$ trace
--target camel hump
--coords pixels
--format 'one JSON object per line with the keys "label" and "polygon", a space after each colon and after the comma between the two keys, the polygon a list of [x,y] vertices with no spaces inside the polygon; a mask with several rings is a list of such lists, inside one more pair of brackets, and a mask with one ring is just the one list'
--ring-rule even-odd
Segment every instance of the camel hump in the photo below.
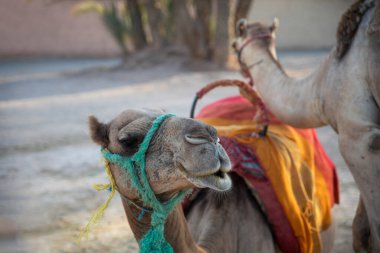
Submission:
{"label": "camel hump", "polygon": [[368,10],[374,6],[374,0],[358,0],[350,6],[350,7],[342,16],[339,23],[336,36],[337,36],[337,42],[336,53],[335,55],[338,60],[342,59],[345,54],[349,49],[352,42],[355,36],[357,30],[361,22],[362,18]]}

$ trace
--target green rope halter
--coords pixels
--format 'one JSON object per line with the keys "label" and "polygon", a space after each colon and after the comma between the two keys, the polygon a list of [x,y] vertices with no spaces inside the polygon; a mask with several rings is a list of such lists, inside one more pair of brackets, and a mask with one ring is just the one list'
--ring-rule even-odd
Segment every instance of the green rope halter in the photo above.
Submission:
{"label": "green rope halter", "polygon": [[172,246],[164,239],[164,228],[165,222],[168,216],[174,208],[190,191],[181,191],[175,196],[167,202],[161,203],[156,197],[148,181],[145,169],[145,154],[149,146],[151,139],[163,121],[170,116],[175,116],[172,114],[166,114],[158,117],[154,120],[151,127],[145,136],[143,141],[140,146],[139,150],[131,157],[124,157],[117,154],[114,154],[105,149],[101,150],[104,158],[111,163],[115,164],[124,169],[129,177],[132,187],[136,189],[140,197],[145,205],[150,205],[153,211],[151,215],[151,227],[139,242],[140,253],[172,253],[173,251]]}

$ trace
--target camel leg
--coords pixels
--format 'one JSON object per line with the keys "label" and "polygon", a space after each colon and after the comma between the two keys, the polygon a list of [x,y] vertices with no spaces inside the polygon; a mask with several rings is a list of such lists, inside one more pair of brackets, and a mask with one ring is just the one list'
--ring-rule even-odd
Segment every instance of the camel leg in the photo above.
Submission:
{"label": "camel leg", "polygon": [[360,198],[355,216],[353,223],[353,247],[356,253],[357,252],[371,252],[370,245],[370,229],[367,215],[363,202],[362,198]]}
{"label": "camel leg", "polygon": [[[343,127],[339,131],[339,144],[340,150],[351,172],[360,191],[363,203],[367,212],[371,237],[371,244],[372,252],[380,252],[380,167],[380,148],[379,144],[380,138],[380,127],[375,124],[371,124],[363,125],[357,122],[351,122],[348,120],[341,124]],[[365,212],[359,211],[356,219],[357,224],[363,219]],[[360,239],[360,235],[354,233],[355,236],[359,236],[359,238],[354,239],[360,241]],[[358,229],[358,224],[356,225],[355,229]]]}
{"label": "camel leg", "polygon": [[333,219],[331,224],[329,228],[321,232],[320,237],[321,237],[322,245],[322,253],[327,253],[332,252],[336,236],[336,223]]}

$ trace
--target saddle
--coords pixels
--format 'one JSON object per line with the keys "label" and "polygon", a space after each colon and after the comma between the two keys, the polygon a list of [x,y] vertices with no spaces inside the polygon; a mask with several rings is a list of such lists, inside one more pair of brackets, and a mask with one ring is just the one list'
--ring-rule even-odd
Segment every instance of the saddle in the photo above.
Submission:
{"label": "saddle", "polygon": [[279,249],[285,253],[319,252],[321,248],[320,232],[328,228],[331,223],[331,209],[333,205],[339,202],[338,180],[335,167],[319,142],[314,129],[297,129],[284,124],[268,111],[267,114],[267,128],[265,136],[259,136],[255,135],[262,127],[257,118],[259,108],[242,96],[235,96],[219,100],[203,108],[195,118],[213,126],[217,129],[221,144],[225,149],[229,156],[233,167],[232,172],[242,177],[252,192],[253,196],[257,199],[266,215]]}

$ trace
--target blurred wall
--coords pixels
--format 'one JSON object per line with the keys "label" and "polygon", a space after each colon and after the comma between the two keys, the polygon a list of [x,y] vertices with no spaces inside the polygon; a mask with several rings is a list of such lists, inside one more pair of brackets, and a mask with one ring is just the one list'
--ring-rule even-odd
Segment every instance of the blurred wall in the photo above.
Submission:
{"label": "blurred wall", "polygon": [[[76,1],[55,0],[0,0],[0,57],[27,56],[111,56],[119,55],[119,49],[104,27],[99,17],[95,14],[86,14],[74,17],[70,12],[72,6]],[[277,44],[280,49],[306,49],[329,48],[335,43],[335,32],[341,14],[351,4],[352,0],[255,0],[249,15],[249,20],[254,21],[271,22],[274,17],[279,17],[280,23],[277,39]],[[48,4],[53,1],[55,4]]]}
{"label": "blurred wall", "polygon": [[104,27],[100,19],[95,13],[91,13],[78,16],[74,16],[70,12],[72,6],[76,1],[55,0],[55,4],[49,4],[50,0],[0,0],[0,57],[19,56],[109,56],[119,55],[119,49]]}
{"label": "blurred wall", "polygon": [[281,49],[310,49],[331,48],[335,43],[335,35],[338,23],[343,12],[352,4],[353,0],[254,0],[254,4],[249,13],[248,18],[249,21],[259,21],[265,23],[271,23],[274,17],[278,17],[280,21],[280,25],[277,34],[277,47]]}

